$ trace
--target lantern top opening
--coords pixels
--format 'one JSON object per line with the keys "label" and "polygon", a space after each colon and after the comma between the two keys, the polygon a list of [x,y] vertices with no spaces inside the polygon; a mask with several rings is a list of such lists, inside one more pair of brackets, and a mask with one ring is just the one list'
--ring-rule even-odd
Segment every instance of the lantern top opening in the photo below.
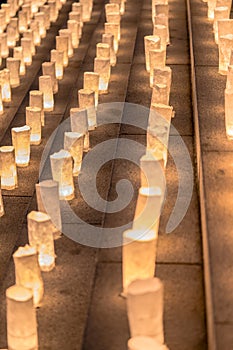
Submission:
{"label": "lantern top opening", "polygon": [[29,300],[33,298],[32,292],[31,290],[18,285],[14,285],[12,286],[6,290],[6,295],[8,299],[11,299],[15,301],[24,302]]}
{"label": "lantern top opening", "polygon": [[71,157],[70,151],[69,153],[67,150],[61,149],[60,151],[55,153],[49,156],[53,159],[69,158]]}
{"label": "lantern top opening", "polygon": [[131,283],[128,287],[127,292],[128,293],[132,295],[143,294],[159,291],[163,285],[160,279],[155,277],[156,278],[140,279],[136,280]]}
{"label": "lantern top opening", "polygon": [[17,257],[16,258],[23,256],[28,256],[35,255],[36,253],[36,248],[27,244],[23,247],[19,247],[15,253],[14,252],[13,257]]}
{"label": "lantern top opening", "polygon": [[162,194],[161,188],[159,187],[142,187],[139,189],[139,193],[142,195],[147,196],[161,196]]}
{"label": "lantern top opening", "polygon": [[153,230],[145,231],[147,230],[139,229],[141,230],[137,229],[136,230],[132,229],[133,230],[128,230],[124,232],[124,238],[127,238],[133,241],[148,242],[153,241],[155,238],[155,234]]}
{"label": "lantern top opening", "polygon": [[21,127],[13,127],[12,130],[13,131],[17,133],[24,131],[30,131],[31,128],[29,127],[31,126],[25,125]]}
{"label": "lantern top opening", "polygon": [[28,214],[27,218],[29,219],[36,220],[38,222],[43,222],[50,221],[50,217],[45,213],[38,211],[32,211]]}

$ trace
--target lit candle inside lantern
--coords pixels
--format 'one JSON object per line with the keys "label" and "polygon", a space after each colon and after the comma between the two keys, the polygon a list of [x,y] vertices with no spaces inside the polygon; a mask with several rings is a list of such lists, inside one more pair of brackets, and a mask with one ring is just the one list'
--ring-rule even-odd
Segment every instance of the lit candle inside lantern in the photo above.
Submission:
{"label": "lit candle inside lantern", "polygon": [[24,62],[26,66],[30,66],[32,64],[32,60],[31,43],[31,39],[27,38],[21,38],[21,45],[23,49]]}
{"label": "lit candle inside lantern", "polygon": [[120,24],[114,23],[105,23],[105,34],[112,34],[114,37],[114,48],[116,54],[118,50],[118,43],[120,35]]}
{"label": "lit candle inside lantern", "polygon": [[99,86],[99,75],[98,73],[90,72],[85,72],[84,75],[84,89],[93,90],[95,94],[95,107],[99,106],[98,105]]}
{"label": "lit candle inside lantern", "polygon": [[16,58],[8,57],[6,60],[6,66],[10,73],[10,86],[14,88],[19,86],[20,84],[20,80],[19,76],[20,70],[20,60]]}
{"label": "lit candle inside lantern", "polygon": [[128,350],[145,350],[143,349],[150,350],[169,350],[166,345],[160,343],[154,339],[150,337],[140,336],[135,336],[137,337],[130,338],[128,342]]}
{"label": "lit candle inside lantern", "polygon": [[54,226],[53,232],[53,236],[55,240],[61,236],[62,226],[60,207],[59,196],[59,186],[58,182],[51,180],[45,180],[36,184],[36,190],[37,206],[39,211],[45,213],[50,216],[52,222]]}
{"label": "lit candle inside lantern", "polygon": [[156,252],[157,238],[154,233],[154,231],[136,230],[128,230],[124,232],[123,237],[122,265],[123,287],[123,293],[126,294],[127,293],[127,289],[131,282],[137,279],[153,278],[155,272]]}
{"label": "lit candle inside lantern", "polygon": [[19,11],[18,15],[19,21],[19,32],[22,33],[26,31],[28,27],[28,19],[27,12],[23,11]]}
{"label": "lit candle inside lantern", "polygon": [[162,282],[157,278],[151,278],[149,279],[137,280],[131,283],[128,288],[127,293],[127,311],[129,323],[131,337],[140,336],[148,336],[156,340],[162,344],[164,343],[163,324],[163,296],[164,290]]}
{"label": "lit candle inside lantern", "polygon": [[68,46],[69,40],[68,36],[56,36],[56,50],[64,52],[63,53],[63,66],[66,67],[68,66]]}
{"label": "lit candle inside lantern", "polygon": [[34,37],[32,29],[30,29],[26,30],[23,34],[23,37],[26,38],[30,39],[31,41],[31,51],[32,55],[35,55],[36,52],[34,42]]}
{"label": "lit candle inside lantern", "polygon": [[64,135],[64,149],[69,151],[71,155],[73,158],[74,163],[73,164],[73,176],[78,176],[79,172],[80,173],[82,161],[83,151],[84,139],[84,135],[79,133],[73,132],[65,132]]}
{"label": "lit candle inside lantern", "polygon": [[76,21],[78,25],[78,35],[80,39],[82,35],[83,22],[82,21],[82,14],[76,11],[71,11],[69,14],[69,20]]}
{"label": "lit candle inside lantern", "polygon": [[216,0],[208,0],[208,18],[213,20],[214,18],[214,10],[216,6]]}
{"label": "lit candle inside lantern", "polygon": [[43,92],[42,92],[38,90],[31,90],[29,93],[29,106],[32,107],[36,107],[41,109],[41,125],[44,126],[45,124],[44,114],[43,101]]}
{"label": "lit candle inside lantern", "polygon": [[48,111],[53,111],[54,107],[54,101],[53,94],[52,81],[51,76],[47,75],[44,75],[39,77],[39,89],[42,93],[43,92],[44,110],[45,111],[50,112]]}
{"label": "lit candle inside lantern", "polygon": [[92,7],[89,0],[81,0],[80,2],[82,6],[82,12],[83,18],[82,16],[83,22],[85,22],[90,21],[91,17],[91,15]]}
{"label": "lit candle inside lantern", "polygon": [[53,180],[58,182],[59,184],[59,196],[61,200],[72,200],[74,197],[74,186],[72,173],[73,169],[73,163],[71,153],[63,149],[58,152],[51,155],[50,156],[50,160],[52,172]]}
{"label": "lit candle inside lantern", "polygon": [[95,92],[92,90],[85,89],[81,89],[78,91],[78,95],[79,107],[87,109],[88,125],[89,130],[93,130],[95,129],[97,124],[96,119],[95,100]]}
{"label": "lit candle inside lantern", "polygon": [[11,190],[15,189],[17,186],[17,173],[15,161],[14,151],[14,147],[12,146],[2,146],[0,149],[1,170],[1,187],[2,189]]}
{"label": "lit candle inside lantern", "polygon": [[42,5],[44,6],[40,6],[40,12],[43,12],[44,14],[44,20],[45,28],[47,31],[50,27],[50,6],[48,5]]}
{"label": "lit candle inside lantern", "polygon": [[34,15],[35,20],[39,23],[39,30],[41,38],[45,38],[46,36],[45,20],[45,16],[44,12],[39,12]]}
{"label": "lit candle inside lantern", "polygon": [[231,90],[225,89],[225,120],[226,134],[228,138],[228,139],[232,140],[233,138],[233,111],[233,90]]}
{"label": "lit candle inside lantern", "polygon": [[159,36],[160,38],[160,49],[162,50],[166,50],[167,42],[167,30],[166,26],[158,24],[159,25],[155,24],[153,30],[153,35],[155,36]]}
{"label": "lit candle inside lantern", "polygon": [[38,254],[38,259],[41,271],[51,271],[55,266],[55,260],[54,243],[53,234],[54,226],[49,216],[42,212],[36,211],[32,211],[27,215],[28,229],[28,237],[30,245],[36,247]]}
{"label": "lit candle inside lantern", "polygon": [[56,0],[49,0],[48,3],[48,4],[50,8],[50,18],[51,22],[54,22],[52,23],[56,22],[58,14],[57,8],[56,5]]}
{"label": "lit candle inside lantern", "polygon": [[39,25],[38,21],[34,20],[35,21],[31,21],[30,26],[30,27],[33,32],[33,41],[35,46],[39,46],[41,43],[41,39],[39,29]]}
{"label": "lit candle inside lantern", "polygon": [[83,108],[71,108],[70,110],[70,114],[71,128],[72,132],[76,132],[84,135],[84,147],[83,151],[86,152],[89,150],[89,140],[88,123],[87,110]]}
{"label": "lit candle inside lantern", "polygon": [[52,77],[51,78],[52,84],[53,94],[56,94],[58,91],[58,83],[56,78],[55,67],[55,63],[53,62],[45,62],[43,63],[42,64],[42,69],[43,75]]}
{"label": "lit candle inside lantern", "polygon": [[33,305],[33,295],[31,290],[18,285],[14,285],[6,290],[7,317],[7,333],[8,349],[23,349],[25,350],[38,349],[37,321],[36,320],[36,311]]}
{"label": "lit candle inside lantern", "polygon": [[164,121],[164,125],[150,126],[148,127],[147,132],[147,150],[150,150],[156,158],[160,159],[161,155],[163,157],[164,161],[164,165],[166,168],[167,158],[168,137],[169,137],[170,124],[166,122],[166,121],[163,117]]}
{"label": "lit candle inside lantern", "polygon": [[1,188],[0,190],[0,217],[1,217],[5,214],[4,209],[3,198],[2,197]]}
{"label": "lit candle inside lantern", "polygon": [[26,124],[31,127],[30,138],[30,144],[35,145],[39,145],[41,142],[41,109],[36,107],[26,107]]}
{"label": "lit candle inside lantern", "polygon": [[68,30],[70,30],[72,38],[72,44],[73,48],[78,48],[79,44],[79,23],[77,21],[73,20],[68,20],[67,22]]}
{"label": "lit candle inside lantern", "polygon": [[7,25],[10,21],[10,5],[8,4],[2,3],[1,6],[1,8],[5,10],[6,16],[6,23]]}
{"label": "lit candle inside lantern", "polygon": [[26,70],[25,69],[24,59],[23,54],[23,48],[20,46],[16,46],[18,47],[14,47],[13,52],[13,57],[19,59],[20,61],[20,69],[19,74],[21,75],[25,75]]}
{"label": "lit candle inside lantern", "polygon": [[0,70],[0,81],[2,89],[1,88],[2,96],[2,101],[5,102],[10,102],[11,100],[11,95],[10,78],[10,73],[8,69],[2,69],[4,70]]}
{"label": "lit candle inside lantern", "polygon": [[72,32],[68,29],[61,29],[59,30],[59,34],[62,38],[64,36],[68,38],[68,57],[72,57],[73,55],[72,37]]}
{"label": "lit candle inside lantern", "polygon": [[114,36],[111,34],[103,34],[102,37],[102,42],[109,45],[110,49],[110,62],[111,66],[115,66],[116,64],[117,58],[114,48]]}
{"label": "lit candle inside lantern", "polygon": [[150,50],[149,53],[150,74],[150,85],[153,84],[154,70],[155,68],[159,68],[163,69],[165,68],[166,58],[166,50],[158,49],[154,50]]}
{"label": "lit candle inside lantern", "polygon": [[170,67],[166,66],[164,67],[154,68],[153,73],[153,79],[151,87],[152,87],[157,84],[163,84],[167,85],[168,91],[169,96],[170,94],[171,83],[172,77],[172,71]]}
{"label": "lit candle inside lantern", "polygon": [[24,167],[28,166],[30,158],[30,127],[27,125],[20,127],[15,127],[11,129],[12,137],[12,143],[14,147],[15,151],[15,159],[16,165],[20,167]]}
{"label": "lit candle inside lantern", "polygon": [[218,20],[225,19],[227,19],[229,11],[228,12],[228,7],[220,6],[222,7],[216,7],[214,10],[214,24],[213,24],[215,39],[215,41],[218,45]]}
{"label": "lit candle inside lantern", "polygon": [[157,25],[162,25],[166,27],[166,40],[167,46],[170,42],[170,38],[169,25],[169,20],[168,16],[167,16],[164,14],[159,14],[154,17],[154,24]]}
{"label": "lit candle inside lantern", "polygon": [[149,52],[152,50],[156,50],[160,49],[160,37],[151,35],[144,37],[145,53],[146,65],[146,69],[149,73],[150,71],[150,61]]}
{"label": "lit candle inside lantern", "polygon": [[141,157],[140,161],[141,177],[141,187],[144,188],[153,188],[157,187],[160,188],[162,193],[165,193],[165,185],[166,187],[165,181],[164,168],[164,164],[163,159],[156,159],[151,152],[148,151],[145,155]]}
{"label": "lit candle inside lantern", "polygon": [[38,306],[43,298],[44,290],[43,282],[39,265],[38,260],[38,255],[35,247],[31,247],[27,245],[23,247],[19,247],[17,251],[13,255],[15,267],[16,284],[21,286],[32,290],[33,294],[33,298],[34,306]]}
{"label": "lit candle inside lantern", "polygon": [[1,9],[0,10],[0,33],[3,33],[6,27],[6,14],[5,10]]}
{"label": "lit candle inside lantern", "polygon": [[97,58],[97,56],[94,60],[94,72],[99,74],[99,94],[104,94],[108,93],[108,87],[111,71],[110,59],[104,58]]}
{"label": "lit candle inside lantern", "polygon": [[223,75],[226,75],[228,70],[228,68],[230,61],[231,51],[233,48],[233,34],[226,34],[228,35],[220,36],[218,41],[219,51],[219,73]]}
{"label": "lit candle inside lantern", "polygon": [[7,43],[7,35],[6,33],[2,33],[3,34],[0,34],[1,50],[1,57],[4,58],[8,57],[9,53],[9,49]]}
{"label": "lit candle inside lantern", "polygon": [[63,70],[64,72],[63,65],[63,58],[64,54],[63,51],[59,51],[54,49],[52,50],[51,51],[51,62],[53,62],[55,63],[55,67],[56,79],[60,80],[63,79]]}
{"label": "lit candle inside lantern", "polygon": [[152,98],[151,99],[151,104],[155,104],[153,103],[168,105],[169,103],[169,99],[168,88],[166,84],[157,84],[153,86]]}

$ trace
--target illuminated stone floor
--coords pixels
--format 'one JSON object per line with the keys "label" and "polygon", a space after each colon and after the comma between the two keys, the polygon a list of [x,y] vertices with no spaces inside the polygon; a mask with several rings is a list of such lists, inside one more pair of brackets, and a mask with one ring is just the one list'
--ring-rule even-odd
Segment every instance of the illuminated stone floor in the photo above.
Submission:
{"label": "illuminated stone floor", "polygon": [[[82,246],[64,237],[56,241],[56,267],[51,273],[43,273],[45,285],[45,295],[42,306],[37,310],[40,349],[99,350],[126,350],[129,336],[125,300],[118,295],[122,292],[121,279],[121,248],[99,249]],[[198,196],[195,181],[191,204],[182,222],[170,235],[165,233],[166,224],[175,204],[178,188],[178,178],[173,160],[169,156],[166,174],[167,182],[167,197],[161,219],[156,270],[156,275],[164,281],[165,289],[165,308],[164,317],[166,342],[171,350],[203,350],[207,348],[206,319]],[[26,214],[30,211],[36,209],[35,196],[35,184],[38,180],[38,175],[41,155],[51,133],[61,121],[69,116],[69,108],[77,105],[77,90],[82,87],[83,72],[93,69],[93,62],[95,55],[95,44],[101,41],[104,23],[104,1],[97,0],[94,6],[92,20],[84,26],[84,32],[80,45],[66,70],[65,77],[59,84],[59,92],[55,97],[55,111],[46,116],[46,125],[43,130],[43,140],[40,146],[32,147],[31,167],[19,170],[19,189],[9,192],[3,191],[6,215],[0,220],[0,232],[1,236],[0,255],[1,306],[0,348],[6,347],[5,303],[4,293],[7,287],[14,283],[14,268],[11,256],[14,250],[27,242]],[[152,33],[150,0],[127,0],[126,12],[122,20],[122,37],[119,49],[117,66],[112,69],[109,94],[101,96],[100,103],[113,102],[125,102],[134,103],[149,107],[151,94],[145,69],[143,47],[143,36]],[[171,42],[167,54],[167,64],[173,69],[173,78],[170,101],[176,112],[173,123],[186,144],[195,165],[190,79],[190,65],[186,7],[185,1],[170,0],[170,24]],[[103,198],[111,201],[116,197],[115,186],[121,177],[129,179],[134,187],[134,198],[125,210],[117,214],[107,214],[94,211],[84,203],[81,197],[71,202],[71,207],[81,207],[83,217],[89,224],[105,227],[117,226],[129,222],[133,219],[137,195],[140,183],[140,173],[138,168],[128,160],[113,160],[104,166],[98,178],[99,189]],[[14,99],[9,108],[9,112],[0,125],[1,131],[1,145],[11,144],[10,127],[24,124],[24,111],[28,103],[27,90],[38,87],[38,77],[41,63],[49,58],[49,50],[54,47],[54,38],[58,29],[65,25],[66,17],[71,5],[69,0],[61,13],[58,23],[52,27],[34,59],[27,77],[22,80],[24,84],[13,92]],[[91,147],[112,137],[129,138],[145,145],[146,136],[143,130],[122,125],[100,126],[90,135]],[[176,150],[177,144],[177,135],[171,135],[169,141],[171,149]],[[202,67],[198,68],[200,82],[207,73]],[[206,155],[206,160],[217,164]],[[220,170],[217,176],[224,176]]]}

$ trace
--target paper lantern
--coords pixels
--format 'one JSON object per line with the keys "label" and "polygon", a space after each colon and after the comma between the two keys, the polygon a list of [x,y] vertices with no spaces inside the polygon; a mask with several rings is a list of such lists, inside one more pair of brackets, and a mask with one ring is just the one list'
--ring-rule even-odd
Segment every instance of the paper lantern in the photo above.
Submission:
{"label": "paper lantern", "polygon": [[54,49],[52,50],[51,51],[51,62],[54,62],[55,64],[55,69],[56,79],[60,80],[63,79],[63,75],[64,71],[63,66],[63,58],[64,54],[63,51],[59,51]]}
{"label": "paper lantern", "polygon": [[65,132],[64,135],[64,149],[69,151],[72,157],[74,162],[73,165],[73,176],[78,176],[79,172],[80,173],[82,161],[83,152],[84,140],[84,135],[76,132]]}
{"label": "paper lantern", "polygon": [[0,114],[1,116],[4,112],[4,109],[2,99],[2,88],[0,84]]}
{"label": "paper lantern", "polygon": [[33,304],[33,295],[31,290],[18,285],[14,285],[6,290],[7,319],[7,333],[8,349],[22,349],[26,350],[37,349],[38,347],[37,323],[36,318],[36,311]]}
{"label": "paper lantern", "polygon": [[21,76],[25,75],[26,72],[25,67],[23,53],[23,48],[20,46],[16,46],[18,47],[14,47],[13,52],[13,57],[20,60],[20,66],[19,73]]}
{"label": "paper lantern", "polygon": [[159,24],[155,24],[153,30],[153,35],[155,36],[159,36],[160,38],[160,49],[162,50],[166,50],[167,42],[167,27],[163,25]]}
{"label": "paper lantern", "polygon": [[120,14],[123,15],[125,11],[125,4],[124,0],[110,0],[109,3],[112,4],[118,4],[120,10]]}
{"label": "paper lantern", "polygon": [[35,107],[40,108],[41,112],[41,125],[44,126],[45,124],[44,114],[43,101],[43,92],[42,92],[38,90],[32,90],[30,91],[29,92],[29,106],[31,107]]}
{"label": "paper lantern", "polygon": [[154,188],[156,187],[161,189],[161,193],[165,193],[165,186],[166,188],[164,169],[164,164],[163,159],[155,159],[155,158],[152,153],[148,151],[145,155],[140,158],[141,183],[141,187],[144,188]]}
{"label": "paper lantern", "polygon": [[223,75],[226,75],[228,70],[228,68],[230,61],[231,51],[233,47],[233,34],[226,34],[228,35],[220,36],[218,41],[219,53],[219,73]]}
{"label": "paper lantern", "polygon": [[172,71],[170,67],[166,66],[164,67],[154,68],[153,73],[153,78],[152,83],[150,86],[152,87],[156,85],[157,84],[163,84],[167,85],[168,91],[168,95],[170,95],[170,91],[172,78]]}
{"label": "paper lantern", "polygon": [[166,84],[157,84],[153,86],[152,98],[151,99],[151,104],[155,104],[153,103],[168,105],[169,103],[169,99],[168,88]]}
{"label": "paper lantern", "polygon": [[110,59],[104,58],[95,58],[94,61],[94,72],[99,74],[99,94],[104,94],[108,93],[108,86],[111,73],[111,70]]}
{"label": "paper lantern", "polygon": [[78,23],[80,23],[81,30],[82,33],[83,23],[83,5],[81,3],[77,2],[76,2],[72,4],[72,11],[70,12],[75,12],[79,14],[80,16],[80,22],[78,20]]}
{"label": "paper lantern", "polygon": [[[159,126],[152,127],[148,127],[147,132],[147,150],[149,150],[153,153],[154,157],[160,159],[162,155],[164,161],[164,166],[166,166],[167,160],[167,150],[168,144],[169,130],[169,126],[167,125],[158,125]],[[164,124],[167,122],[164,119]]]}
{"label": "paper lantern", "polygon": [[50,19],[52,23],[56,22],[58,15],[58,13],[56,5],[56,0],[49,0],[48,3],[48,4],[50,8]]}
{"label": "paper lantern", "polygon": [[1,9],[0,10],[0,33],[3,33],[6,27],[6,14],[5,10]]}
{"label": "paper lantern", "polygon": [[78,91],[78,95],[79,107],[87,109],[88,125],[89,130],[93,130],[95,129],[97,124],[96,119],[95,100],[95,93],[93,90],[85,89],[81,89]]}
{"label": "paper lantern", "polygon": [[122,265],[123,287],[123,292],[126,296],[128,285],[129,287],[130,283],[137,279],[153,278],[155,273],[156,251],[157,238],[153,231],[135,230],[129,230],[124,232],[123,237]]}
{"label": "paper lantern", "polygon": [[233,138],[233,90],[225,89],[225,120],[226,134],[228,138],[228,139],[232,140]]}
{"label": "paper lantern", "polygon": [[216,0],[208,0],[208,18],[213,20],[214,18],[214,10],[216,6]]}
{"label": "paper lantern", "polygon": [[19,11],[18,15],[19,23],[19,31],[20,33],[24,33],[27,30],[28,26],[28,19],[27,12],[23,11]]}
{"label": "paper lantern", "polygon": [[68,29],[61,29],[59,30],[59,34],[62,38],[64,36],[68,38],[68,57],[72,57],[73,55],[72,37],[72,32]]}
{"label": "paper lantern", "polygon": [[55,67],[55,63],[53,62],[46,62],[42,63],[42,72],[44,76],[50,76],[51,78],[53,94],[56,94],[58,91],[58,83],[56,78]]}
{"label": "paper lantern", "polygon": [[17,173],[15,161],[14,151],[14,147],[12,146],[2,146],[0,149],[1,170],[1,188],[7,190],[12,190],[16,188],[17,188],[18,183],[17,182]]}
{"label": "paper lantern", "polygon": [[56,50],[64,52],[63,53],[63,66],[66,67],[68,66],[68,46],[69,40],[68,36],[56,36]]}
{"label": "paper lantern", "polygon": [[76,132],[84,135],[84,147],[83,151],[86,152],[90,151],[89,150],[89,140],[88,123],[87,110],[83,108],[71,108],[70,111],[70,116],[71,128],[72,132]]}
{"label": "paper lantern", "polygon": [[82,6],[82,16],[83,22],[86,22],[90,20],[91,19],[91,15],[92,7],[89,0],[81,0],[80,3]]}
{"label": "paper lantern", "polygon": [[5,214],[4,209],[3,198],[2,197],[1,188],[0,190],[0,217],[1,217]]}
{"label": "paper lantern", "polygon": [[79,12],[75,11],[71,11],[69,14],[69,20],[76,21],[78,26],[78,30],[79,38],[81,38],[82,34],[83,23],[82,20],[82,14]]}
{"label": "paper lantern", "polygon": [[31,247],[27,245],[23,247],[19,247],[13,255],[14,262],[15,268],[16,284],[21,286],[32,290],[33,294],[33,298],[34,306],[38,307],[43,298],[44,290],[43,282],[39,265],[38,260],[38,255],[35,247]]}
{"label": "paper lantern", "polygon": [[79,44],[79,23],[77,21],[73,20],[68,20],[67,22],[68,30],[70,30],[72,39],[72,44],[73,48],[78,48]]}
{"label": "paper lantern", "polygon": [[42,5],[44,6],[40,6],[39,10],[44,13],[44,22],[45,28],[47,31],[50,27],[50,6],[48,5]]}
{"label": "paper lantern", "polygon": [[113,13],[119,13],[120,15],[120,8],[119,3],[107,3],[106,5],[105,3],[105,7],[106,19],[108,15],[108,14]]}
{"label": "paper lantern", "polygon": [[7,43],[7,35],[6,33],[2,33],[3,34],[0,34],[1,50],[1,57],[4,58],[8,57],[9,53],[9,49]]}
{"label": "paper lantern", "polygon": [[35,55],[36,52],[34,42],[34,37],[32,29],[30,29],[26,30],[23,34],[23,37],[26,38],[30,39],[31,41],[31,51],[32,55]]}
{"label": "paper lantern", "polygon": [[19,86],[20,84],[20,80],[19,76],[20,70],[20,60],[16,58],[8,57],[6,60],[6,66],[10,73],[10,86],[14,88]]}
{"label": "paper lantern", "polygon": [[96,57],[99,58],[105,58],[110,59],[110,46],[108,44],[102,43],[98,43],[96,46]]}
{"label": "paper lantern", "polygon": [[32,13],[32,9],[31,4],[26,4],[26,3],[22,5],[22,11],[26,12],[27,13],[28,23],[27,22],[28,26],[30,23],[30,19],[31,19],[33,15]]}
{"label": "paper lantern", "polygon": [[19,34],[18,23],[18,19],[19,18],[15,17],[10,19],[10,24],[9,22],[8,28],[9,26],[13,28],[14,28],[15,32],[15,40],[18,41],[19,39]]}
{"label": "paper lantern", "polygon": [[8,4],[2,3],[1,6],[2,9],[5,10],[6,22],[7,25],[10,21],[10,5]]}
{"label": "paper lantern", "polygon": [[26,107],[26,124],[31,127],[30,138],[30,144],[35,145],[39,145],[41,142],[41,109],[36,107]]}
{"label": "paper lantern", "polygon": [[159,50],[160,48],[160,37],[151,35],[144,37],[145,53],[146,65],[146,69],[149,73],[150,71],[150,61],[149,52],[152,50]]}
{"label": "paper lantern", "polygon": [[114,37],[114,50],[116,54],[118,50],[118,43],[120,36],[120,24],[114,23],[105,23],[105,34],[112,34]]}
{"label": "paper lantern", "polygon": [[50,218],[53,224],[53,235],[54,239],[61,237],[62,225],[60,208],[59,195],[59,186],[58,182],[51,180],[45,180],[36,184],[36,190],[37,206],[39,211],[45,213],[50,216]]}
{"label": "paper lantern", "polygon": [[24,62],[26,66],[30,66],[32,63],[32,57],[31,44],[32,46],[31,41],[31,39],[27,38],[21,38],[21,45],[23,49]]}
{"label": "paper lantern", "polygon": [[158,49],[154,49],[156,50],[150,50],[149,53],[150,74],[150,85],[154,84],[153,83],[154,73],[154,69],[159,68],[163,69],[165,68],[166,58],[166,50]]}
{"label": "paper lantern", "polygon": [[39,12],[34,15],[35,20],[39,23],[39,31],[41,38],[45,38],[46,36],[45,20],[45,16],[44,12]]}
{"label": "paper lantern", "polygon": [[[158,118],[158,124],[165,125],[169,130],[171,122],[171,118],[173,118],[175,113],[172,106],[170,106],[158,103],[151,103],[150,109],[149,120],[149,124],[151,124],[153,128],[154,124],[153,120],[152,122],[151,119],[152,115],[154,115],[153,118],[155,118],[155,125],[156,127],[156,121]],[[156,116],[157,114],[157,118]]]}
{"label": "paper lantern", "polygon": [[167,45],[170,44],[170,40],[169,23],[169,17],[167,15],[163,14],[159,14],[154,17],[154,25],[162,25],[166,27],[166,41]]}
{"label": "paper lantern", "polygon": [[53,230],[54,228],[50,218],[47,214],[37,211],[31,211],[27,216],[28,230],[28,234],[29,244],[35,247],[38,253],[38,259],[39,265],[41,270],[46,272],[52,270],[55,266],[55,256],[54,247]]}
{"label": "paper lantern", "polygon": [[12,139],[12,143],[14,147],[15,151],[15,159],[16,165],[20,167],[24,167],[28,166],[30,158],[30,126],[26,125],[25,126],[19,127],[14,127],[11,129]]}
{"label": "paper lantern", "polygon": [[[118,12],[108,12],[110,13],[106,13],[106,21],[109,23],[115,23],[120,25],[121,17],[120,13]],[[120,40],[120,30],[118,34],[118,40]]]}
{"label": "paper lantern", "polygon": [[10,17],[14,17],[16,13],[17,9],[16,7],[17,7],[16,1],[12,0],[7,0],[7,2],[10,6]]}
{"label": "paper lantern", "polygon": [[2,101],[5,102],[10,102],[11,100],[11,95],[10,78],[10,73],[8,69],[2,69],[4,70],[0,70],[0,83],[2,90],[1,88],[2,96]]}
{"label": "paper lantern", "polygon": [[44,110],[48,112],[53,111],[54,107],[53,89],[52,85],[52,81],[51,76],[47,75],[44,75],[39,77],[39,89],[42,93],[43,92]]}
{"label": "paper lantern", "polygon": [[30,27],[33,32],[33,41],[35,46],[39,46],[41,43],[41,39],[39,29],[39,25],[38,21],[34,20],[35,21],[31,21],[30,26]]}
{"label": "paper lantern", "polygon": [[166,345],[160,343],[154,339],[150,337],[140,336],[135,336],[137,337],[130,338],[128,342],[128,350],[145,350],[143,349],[150,350],[169,350]]}
{"label": "paper lantern", "polygon": [[16,38],[17,34],[16,29],[10,22],[7,27],[6,34],[7,32],[7,44],[9,48],[13,48],[16,44]]}
{"label": "paper lantern", "polygon": [[115,66],[117,61],[117,57],[114,49],[114,36],[111,34],[103,34],[102,37],[102,42],[109,45],[110,49],[110,62],[111,66]]}
{"label": "paper lantern", "polygon": [[163,324],[163,285],[161,281],[157,278],[151,278],[149,279],[137,280],[131,283],[128,288],[127,293],[127,311],[129,323],[131,337],[140,336],[148,336],[156,340],[162,344],[164,343]]}
{"label": "paper lantern", "polygon": [[160,3],[155,3],[152,10],[152,21],[154,21],[155,16],[161,15],[165,15],[165,16],[169,17],[169,5],[166,3],[162,3],[162,2]]}
{"label": "paper lantern", "polygon": [[214,21],[213,25],[215,38],[215,41],[218,45],[218,20],[225,19],[229,18],[228,17],[228,7],[216,7],[214,10]]}
{"label": "paper lantern", "polygon": [[85,72],[84,75],[84,81],[83,86],[84,84],[84,89],[93,90],[95,94],[95,107],[99,106],[98,105],[99,86],[99,75],[98,73],[90,72]]}
{"label": "paper lantern", "polygon": [[74,198],[74,186],[72,172],[72,168],[73,166],[71,153],[65,150],[60,150],[60,151],[51,155],[50,156],[50,160],[52,172],[53,180],[58,182],[59,184],[59,195],[61,200],[70,200]]}

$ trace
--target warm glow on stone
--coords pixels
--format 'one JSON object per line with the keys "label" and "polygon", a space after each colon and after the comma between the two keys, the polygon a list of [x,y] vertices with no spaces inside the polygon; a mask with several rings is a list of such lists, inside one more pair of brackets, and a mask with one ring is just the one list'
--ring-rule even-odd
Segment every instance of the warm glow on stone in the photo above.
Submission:
{"label": "warm glow on stone", "polygon": [[7,190],[12,190],[16,188],[17,188],[17,173],[15,159],[14,151],[14,147],[12,146],[4,146],[0,147],[0,154],[1,174],[1,188]]}
{"label": "warm glow on stone", "polygon": [[30,158],[30,126],[26,125],[25,126],[19,127],[15,127],[11,129],[12,139],[12,143],[14,147],[15,151],[15,159],[16,165],[20,167],[24,167],[28,166]]}

